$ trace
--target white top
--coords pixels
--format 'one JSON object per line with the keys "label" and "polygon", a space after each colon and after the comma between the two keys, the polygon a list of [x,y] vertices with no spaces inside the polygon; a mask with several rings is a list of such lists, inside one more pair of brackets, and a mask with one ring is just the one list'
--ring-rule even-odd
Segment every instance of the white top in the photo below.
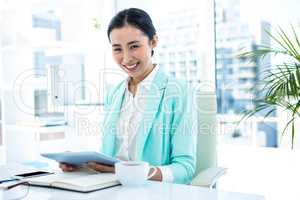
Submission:
{"label": "white top", "polygon": [[[135,96],[130,92],[128,86],[130,78],[127,78],[127,83],[125,91],[124,98],[121,111],[119,120],[117,126],[117,142],[119,145],[117,152],[116,157],[122,160],[137,160],[137,153],[136,149],[137,143],[137,134],[140,123],[143,118],[146,101],[145,95],[148,93],[151,87],[151,84],[159,68],[156,66],[145,79],[138,84],[137,89]],[[170,167],[166,166],[158,166],[162,173],[162,180],[165,182],[173,182],[173,175]]]}

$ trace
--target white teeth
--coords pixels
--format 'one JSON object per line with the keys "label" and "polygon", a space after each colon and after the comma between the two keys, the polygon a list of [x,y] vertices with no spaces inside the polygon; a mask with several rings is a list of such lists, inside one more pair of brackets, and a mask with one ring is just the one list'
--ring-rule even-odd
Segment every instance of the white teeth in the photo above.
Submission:
{"label": "white teeth", "polygon": [[137,63],[133,65],[128,66],[130,65],[125,65],[125,66],[127,69],[128,70],[132,71],[136,69],[138,63]]}
{"label": "white teeth", "polygon": [[132,68],[136,67],[137,64],[133,64],[135,65],[127,66],[127,65],[125,66],[129,69],[133,69]]}

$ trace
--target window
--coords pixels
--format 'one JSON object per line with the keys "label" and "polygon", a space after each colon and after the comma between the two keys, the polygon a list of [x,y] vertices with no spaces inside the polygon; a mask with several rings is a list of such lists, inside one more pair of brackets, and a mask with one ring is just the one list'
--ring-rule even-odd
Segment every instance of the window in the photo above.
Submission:
{"label": "window", "polygon": [[[156,60],[158,64],[169,63],[169,67],[166,67],[166,72],[181,79],[184,78],[190,83],[195,86],[199,84],[199,82],[208,82],[214,86],[214,75],[213,68],[207,68],[203,71],[203,66],[214,66],[213,43],[208,41],[213,41],[213,28],[208,25],[210,20],[209,9],[208,8],[211,2],[201,2],[193,0],[183,1],[176,0],[174,1],[168,0],[163,2],[164,6],[159,9],[154,2],[152,13],[156,13],[151,17],[154,19],[154,23],[157,29],[159,40],[158,46],[155,50],[160,55]],[[211,13],[213,17],[213,12],[211,12]]]}
{"label": "window", "polygon": [[[70,0],[56,1],[39,0],[29,1],[16,1],[0,0],[0,25],[1,29],[0,38],[0,44],[1,72],[2,70],[1,81],[5,87],[5,94],[2,99],[2,112],[5,112],[5,119],[1,118],[0,124],[16,126],[22,122],[31,122],[38,119],[49,120],[53,118],[68,121],[69,125],[74,129],[72,134],[67,134],[63,131],[56,131],[49,135],[36,136],[41,140],[58,140],[50,145],[41,145],[41,150],[50,151],[58,151],[69,147],[60,139],[68,136],[70,140],[75,140],[76,134],[86,135],[77,127],[80,127],[80,120],[88,121],[88,114],[99,114],[94,110],[84,114],[74,111],[76,106],[90,104],[98,106],[103,102],[103,90],[104,84],[99,85],[101,74],[110,62],[110,53],[106,52],[108,45],[106,34],[106,27],[113,14],[112,2],[103,0],[91,0],[87,2],[80,0],[68,1]],[[10,134],[15,131],[10,126],[5,126],[4,134]],[[100,132],[94,133],[86,133],[96,137]],[[91,126],[90,130],[95,129]],[[76,141],[73,146],[77,145]]]}
{"label": "window", "polygon": [[[234,106],[230,109],[218,110],[221,119],[236,117],[240,117],[241,109],[252,108],[252,101],[255,96],[255,91],[251,90],[257,83],[258,77],[265,69],[266,65],[272,62],[270,57],[266,58],[264,62],[255,61],[251,63],[243,57],[237,58],[238,54],[242,49],[246,51],[254,50],[257,46],[262,44],[270,46],[270,38],[265,31],[273,31],[272,27],[279,25],[283,26],[290,22],[287,18],[292,18],[290,14],[286,13],[281,13],[279,22],[278,19],[278,14],[267,14],[260,10],[260,14],[254,19],[253,13],[248,11],[249,1],[241,1],[237,0],[231,1],[222,1],[216,0],[216,40],[217,94],[227,94],[218,97],[218,101],[219,109],[226,108],[228,104]],[[272,117],[253,122],[257,125],[252,125],[248,131],[254,133],[250,135],[254,138],[248,137],[251,141],[247,143],[255,146],[276,147],[279,145],[275,139],[280,137],[279,122],[280,120],[276,117]],[[267,127],[265,131],[263,127],[259,128],[258,124],[263,123],[264,120],[278,120],[275,126],[272,126],[274,130],[270,134]],[[257,132],[264,133],[266,138],[264,142],[254,139]],[[285,2],[286,7],[294,7],[296,3],[293,0]],[[225,130],[225,132],[219,134],[225,137],[234,133]],[[246,122],[240,124],[239,129],[247,129],[243,126],[248,126]],[[270,8],[270,12],[279,8],[277,4],[281,0],[278,0],[275,7]],[[299,16],[296,11],[292,11],[296,20]],[[225,143],[230,143],[228,139],[223,138]],[[263,1],[262,4],[266,4],[267,1]],[[235,136],[232,141],[236,140]],[[228,88],[231,88],[230,93]]]}
{"label": "window", "polygon": [[[217,82],[226,82],[226,84],[217,84],[218,95],[222,93],[221,91],[228,91],[228,87],[233,89],[226,95],[224,95],[218,98],[218,102],[219,108],[223,108],[222,104],[231,105],[231,109],[219,110],[220,119],[225,120],[231,117],[235,117],[239,118],[241,111],[251,107],[253,96],[254,98],[254,92],[250,90],[255,86],[257,75],[262,67],[258,61],[250,65],[246,62],[245,58],[237,58],[236,56],[242,47],[243,49],[254,50],[255,46],[261,44],[261,43],[268,44],[269,40],[264,30],[270,30],[271,22],[260,21],[255,25],[259,28],[256,33],[251,31],[251,25],[248,19],[251,18],[242,18],[241,9],[241,3],[238,1],[228,1],[226,2],[216,1],[217,18],[216,25],[216,48],[217,66],[218,64],[223,71],[217,71]],[[264,146],[276,147],[277,145],[273,138],[277,136],[277,129],[275,125],[274,136],[268,135],[267,139]],[[227,139],[227,135],[232,136],[232,142],[238,139],[231,130],[225,130],[225,132],[220,134],[223,138],[223,142],[227,143],[231,141]],[[258,145],[262,145],[262,142],[257,141],[257,143],[250,137],[246,137],[250,140],[246,144]],[[255,126],[250,126],[253,128],[246,130],[255,134],[259,129],[254,130]],[[246,129],[242,126],[249,126],[245,123],[242,123],[239,127],[239,129]],[[263,133],[263,127],[259,130]],[[233,121],[232,123],[237,123],[237,121]],[[258,124],[263,122],[254,122]],[[261,37],[259,36],[264,35],[259,39],[255,39]],[[244,133],[239,136],[243,137]],[[229,94],[230,98],[227,97]]]}
{"label": "window", "polygon": [[[294,174],[298,171],[296,168],[290,169],[291,165],[298,166],[297,153],[286,151],[290,146],[290,135],[280,136],[286,121],[286,116],[282,110],[277,110],[278,115],[274,114],[264,118],[262,114],[242,122],[238,123],[242,116],[242,112],[253,108],[253,100],[256,98],[260,91],[253,89],[262,73],[271,64],[275,63],[274,57],[266,57],[263,63],[255,59],[251,64],[244,57],[236,58],[239,53],[256,49],[261,44],[269,46],[274,45],[266,31],[273,33],[278,26],[290,28],[291,23],[299,27],[299,19],[300,15],[298,9],[300,5],[298,1],[292,0],[276,0],[271,2],[266,0],[257,1],[231,0],[215,0],[216,22],[216,73],[219,131],[219,135],[218,147],[219,151],[218,164],[230,168],[231,172],[224,180],[220,182],[219,187],[225,190],[240,191],[265,195],[266,199],[281,199],[286,193],[292,200],[296,195],[297,188],[289,186],[281,190],[282,186],[273,179],[289,181],[295,180]],[[300,140],[298,136],[295,142],[295,149],[300,148]],[[296,130],[300,129],[298,124]],[[231,178],[235,180],[230,181]]]}

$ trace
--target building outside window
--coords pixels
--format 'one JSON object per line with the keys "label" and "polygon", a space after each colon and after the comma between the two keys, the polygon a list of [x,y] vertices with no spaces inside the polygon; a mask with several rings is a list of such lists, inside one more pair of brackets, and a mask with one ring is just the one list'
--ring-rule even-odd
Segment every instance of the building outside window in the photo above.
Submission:
{"label": "building outside window", "polygon": [[[166,13],[158,23],[159,42],[161,43],[157,50],[160,56],[157,61],[163,64],[170,74],[179,78],[184,78],[193,85],[202,84],[206,78],[201,75],[211,67],[215,67],[218,120],[218,165],[229,168],[228,173],[218,184],[220,189],[253,193],[263,194],[269,199],[285,199],[287,194],[290,199],[295,199],[296,187],[288,186],[283,189],[281,184],[273,181],[274,179],[289,182],[295,178],[295,173],[300,165],[297,158],[298,154],[285,150],[290,148],[290,135],[281,136],[282,124],[286,119],[282,114],[277,112],[266,118],[262,116],[266,113],[261,113],[254,118],[238,124],[243,111],[253,108],[253,101],[259,91],[251,90],[262,77],[262,71],[267,70],[269,65],[275,62],[273,57],[268,57],[263,61],[248,62],[245,58],[236,56],[241,52],[255,50],[261,43],[268,46],[273,45],[266,31],[274,32],[274,28],[280,25],[285,26],[292,22],[297,26],[300,17],[298,11],[299,3],[294,0],[283,1],[277,0],[271,2],[266,0],[262,1],[215,0],[215,66],[205,65],[203,51],[206,47],[200,39],[205,33],[202,28],[206,22],[201,21],[203,11],[199,6],[199,1],[195,2],[191,0],[180,4],[176,9],[172,9],[175,3],[169,3],[169,8],[162,11]],[[296,140],[294,148],[300,149],[299,136]],[[185,56],[178,58],[183,52]],[[187,65],[181,65],[183,61]]]}

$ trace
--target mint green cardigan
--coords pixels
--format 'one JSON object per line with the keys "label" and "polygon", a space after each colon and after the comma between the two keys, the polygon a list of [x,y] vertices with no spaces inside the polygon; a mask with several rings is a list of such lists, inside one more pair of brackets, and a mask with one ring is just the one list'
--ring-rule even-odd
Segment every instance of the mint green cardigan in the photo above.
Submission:
{"label": "mint green cardigan", "polygon": [[[161,166],[166,165],[170,167],[173,173],[173,182],[188,184],[192,179],[195,173],[196,155],[196,132],[197,128],[196,111],[196,106],[193,106],[194,99],[193,91],[189,88],[185,82],[177,80],[175,78],[167,76],[161,67],[155,76],[150,88],[150,93],[145,97],[147,98],[145,108],[144,115],[137,133],[137,148],[138,160],[147,161],[150,165],[157,166]],[[122,107],[122,103],[127,81],[123,81],[112,90],[106,96],[104,107],[106,114],[103,125],[103,135],[102,152],[112,156],[116,155],[118,146],[116,136],[117,124]]]}

